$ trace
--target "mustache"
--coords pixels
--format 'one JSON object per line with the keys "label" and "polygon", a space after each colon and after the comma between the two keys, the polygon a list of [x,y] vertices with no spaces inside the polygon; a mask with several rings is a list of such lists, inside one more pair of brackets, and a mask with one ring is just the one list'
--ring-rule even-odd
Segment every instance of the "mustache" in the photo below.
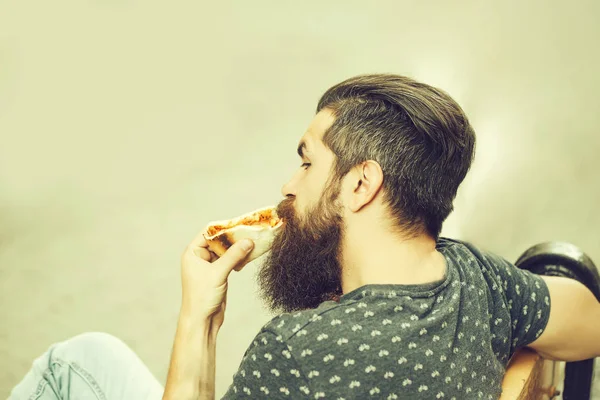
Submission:
{"label": "mustache", "polygon": [[279,203],[276,208],[276,212],[277,216],[281,218],[285,221],[294,220],[296,217],[296,213],[293,204],[294,198],[286,198]]}

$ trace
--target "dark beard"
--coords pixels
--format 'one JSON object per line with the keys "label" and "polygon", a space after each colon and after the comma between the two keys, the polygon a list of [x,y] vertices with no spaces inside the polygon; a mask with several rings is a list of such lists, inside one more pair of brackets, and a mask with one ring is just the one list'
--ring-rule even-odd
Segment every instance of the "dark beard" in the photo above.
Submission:
{"label": "dark beard", "polygon": [[296,215],[291,198],[282,201],[277,208],[277,214],[284,219],[285,225],[276,237],[271,249],[258,273],[258,282],[260,294],[269,309],[275,312],[289,312],[315,308],[324,301],[338,298],[342,294],[341,285],[341,269],[339,259],[341,241],[343,230],[343,222],[339,212],[335,206],[336,193],[331,192],[323,196],[317,205],[301,219]]}

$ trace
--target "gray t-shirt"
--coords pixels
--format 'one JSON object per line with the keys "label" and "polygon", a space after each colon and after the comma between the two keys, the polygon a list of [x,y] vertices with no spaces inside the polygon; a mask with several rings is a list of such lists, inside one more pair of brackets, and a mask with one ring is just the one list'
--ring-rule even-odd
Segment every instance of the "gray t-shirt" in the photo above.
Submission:
{"label": "gray t-shirt", "polygon": [[444,280],[422,285],[366,285],[342,296],[339,302],[327,301],[315,309],[279,315],[264,326],[248,349],[229,389],[224,398],[331,399],[497,399],[501,393],[501,383],[507,363],[516,349],[530,343],[540,336],[547,324],[550,308],[548,288],[540,277],[519,269],[504,259],[489,253],[481,252],[467,243],[440,238],[437,248],[446,258],[447,270]]}

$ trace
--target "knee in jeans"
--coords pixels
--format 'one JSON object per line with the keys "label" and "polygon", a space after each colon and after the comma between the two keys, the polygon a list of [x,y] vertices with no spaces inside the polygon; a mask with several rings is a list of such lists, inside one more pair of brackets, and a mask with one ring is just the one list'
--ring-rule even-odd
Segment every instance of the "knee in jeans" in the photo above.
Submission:
{"label": "knee in jeans", "polygon": [[97,359],[101,358],[106,359],[118,359],[119,357],[126,356],[132,352],[126,344],[120,339],[107,333],[99,332],[87,332],[82,334],[75,336],[60,344],[54,351],[53,357],[69,361],[76,361],[80,362],[83,360],[92,358]]}
{"label": "knee in jeans", "polygon": [[111,350],[128,349],[128,347],[120,338],[104,332],[87,332],[76,336],[68,340],[71,346],[83,346],[87,348],[90,347],[101,350]]}

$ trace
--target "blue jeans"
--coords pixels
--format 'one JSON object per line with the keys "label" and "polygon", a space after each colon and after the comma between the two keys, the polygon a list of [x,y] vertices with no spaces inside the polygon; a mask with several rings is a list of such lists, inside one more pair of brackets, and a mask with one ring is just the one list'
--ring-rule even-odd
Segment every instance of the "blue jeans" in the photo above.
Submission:
{"label": "blue jeans", "polygon": [[118,338],[104,333],[84,333],[65,341],[52,345],[48,351],[34,361],[31,369],[17,386],[12,390],[9,400],[114,400],[161,400],[164,389],[133,351]]}

